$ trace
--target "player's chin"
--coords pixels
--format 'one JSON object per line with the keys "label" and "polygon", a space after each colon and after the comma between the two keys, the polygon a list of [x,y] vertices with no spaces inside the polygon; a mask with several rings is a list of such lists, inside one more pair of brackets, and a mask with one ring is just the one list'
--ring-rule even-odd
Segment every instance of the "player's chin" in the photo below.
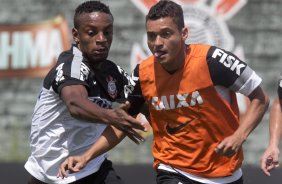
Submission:
{"label": "player's chin", "polygon": [[166,64],[167,63],[167,59],[164,57],[155,57],[155,61],[162,65],[162,64]]}
{"label": "player's chin", "polygon": [[108,54],[96,54],[92,56],[92,60],[99,62],[102,61],[106,60],[108,56]]}

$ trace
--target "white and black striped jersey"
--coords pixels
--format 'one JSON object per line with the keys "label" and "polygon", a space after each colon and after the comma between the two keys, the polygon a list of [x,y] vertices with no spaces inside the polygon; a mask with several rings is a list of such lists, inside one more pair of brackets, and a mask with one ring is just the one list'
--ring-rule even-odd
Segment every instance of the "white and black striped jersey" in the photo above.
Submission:
{"label": "white and black striped jersey", "polygon": [[63,87],[71,85],[82,85],[86,87],[88,91],[89,99],[103,108],[111,108],[112,102],[121,97],[125,85],[128,85],[128,77],[127,73],[114,63],[108,60],[94,64],[87,61],[77,47],[74,44],[71,49],[63,53],[59,56],[57,64],[53,67],[44,80],[42,88],[37,100],[32,119],[31,132],[30,138],[31,154],[25,165],[28,172],[36,178],[46,183],[69,183],[84,177],[97,171],[107,155],[105,153],[90,161],[84,169],[77,173],[71,174],[66,179],[56,178],[60,164],[69,156],[74,155],[79,155],[89,149],[91,145],[95,142],[107,126],[98,122],[91,122],[83,120],[79,120],[72,117],[67,109],[66,105],[60,97],[60,93]]}

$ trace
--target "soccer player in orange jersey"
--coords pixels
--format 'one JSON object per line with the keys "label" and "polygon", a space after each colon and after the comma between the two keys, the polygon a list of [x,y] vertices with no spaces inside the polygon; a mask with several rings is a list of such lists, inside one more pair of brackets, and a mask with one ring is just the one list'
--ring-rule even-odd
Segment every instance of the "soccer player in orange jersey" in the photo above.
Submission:
{"label": "soccer player in orange jersey", "polygon": [[[184,44],[189,34],[184,24],[183,14],[181,6],[171,1],[160,1],[152,7],[146,17],[147,43],[153,55],[149,57],[136,67],[132,78],[134,82],[128,88],[128,98],[133,108],[128,111],[135,115],[143,103],[147,102],[149,106],[150,122],[152,126],[154,138],[153,143],[154,168],[157,172],[157,184],[181,183],[206,183],[210,184],[233,183],[239,184],[243,183],[241,167],[243,159],[242,145],[248,136],[261,120],[268,106],[269,101],[267,96],[260,86],[261,79],[248,65],[233,54],[223,49],[213,46],[201,44]],[[251,102],[243,119],[239,120],[239,112],[235,92],[240,93],[248,97]]]}

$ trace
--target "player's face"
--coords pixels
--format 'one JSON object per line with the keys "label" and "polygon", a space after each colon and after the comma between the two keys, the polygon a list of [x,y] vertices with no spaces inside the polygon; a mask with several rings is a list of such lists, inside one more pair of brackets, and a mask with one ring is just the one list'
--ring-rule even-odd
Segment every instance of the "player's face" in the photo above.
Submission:
{"label": "player's face", "polygon": [[109,50],[112,42],[113,34],[113,19],[111,15],[101,12],[94,12],[90,13],[84,13],[79,16],[79,26],[77,29],[73,29],[73,37],[84,56],[91,62],[97,62],[105,60],[108,56]]}
{"label": "player's face", "polygon": [[166,17],[155,20],[148,20],[146,24],[147,34],[147,43],[149,48],[154,56],[155,60],[159,63],[168,71],[174,71],[181,67],[183,62],[185,58],[185,41],[188,35],[188,31],[186,27],[179,31],[179,29],[171,17]]}

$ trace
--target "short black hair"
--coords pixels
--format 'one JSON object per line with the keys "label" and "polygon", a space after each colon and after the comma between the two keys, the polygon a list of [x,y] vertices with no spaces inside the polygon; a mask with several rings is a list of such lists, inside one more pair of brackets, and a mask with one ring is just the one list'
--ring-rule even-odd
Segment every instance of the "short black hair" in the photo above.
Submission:
{"label": "short black hair", "polygon": [[79,23],[78,19],[79,15],[83,14],[84,13],[101,12],[111,15],[112,19],[113,17],[113,16],[108,6],[103,3],[99,1],[85,1],[76,8],[74,16],[74,27],[77,28],[79,27]]}
{"label": "short black hair", "polygon": [[184,29],[184,20],[182,7],[176,3],[172,1],[166,0],[161,0],[153,6],[150,9],[146,17],[146,24],[148,20],[155,20],[166,17],[170,17],[172,18],[174,23],[178,26],[178,27],[180,31],[183,27]]}

